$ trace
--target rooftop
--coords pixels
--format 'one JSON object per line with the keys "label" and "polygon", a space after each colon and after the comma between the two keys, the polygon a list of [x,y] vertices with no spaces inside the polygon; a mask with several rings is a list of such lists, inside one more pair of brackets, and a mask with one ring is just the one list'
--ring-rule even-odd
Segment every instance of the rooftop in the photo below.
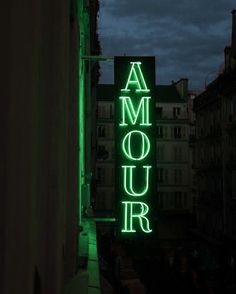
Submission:
{"label": "rooftop", "polygon": [[[175,86],[175,84],[170,84],[172,85],[157,85],[155,88],[155,94],[156,102],[167,103],[180,103],[185,102],[181,97],[178,92]],[[99,84],[97,90],[97,96],[99,101],[113,101],[115,96],[114,84]]]}

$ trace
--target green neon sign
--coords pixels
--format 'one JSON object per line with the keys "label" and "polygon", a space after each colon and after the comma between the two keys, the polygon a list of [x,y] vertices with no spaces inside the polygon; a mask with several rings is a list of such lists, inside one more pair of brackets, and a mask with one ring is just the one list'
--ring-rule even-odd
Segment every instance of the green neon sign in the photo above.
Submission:
{"label": "green neon sign", "polygon": [[115,84],[116,92],[115,101],[116,117],[115,122],[116,132],[115,136],[116,140],[116,191],[119,209],[119,229],[122,236],[137,236],[145,234],[149,234],[153,231],[152,220],[152,201],[154,182],[154,167],[155,161],[154,154],[155,148],[154,111],[155,104],[153,94],[155,83],[155,61],[154,57],[115,57]]}

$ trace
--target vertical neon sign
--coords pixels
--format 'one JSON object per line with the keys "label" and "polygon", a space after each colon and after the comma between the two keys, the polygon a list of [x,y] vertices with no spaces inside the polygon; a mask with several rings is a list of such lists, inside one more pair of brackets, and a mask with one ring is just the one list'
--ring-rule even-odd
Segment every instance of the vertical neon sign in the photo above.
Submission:
{"label": "vertical neon sign", "polygon": [[115,57],[115,107],[116,117],[115,121],[116,163],[116,191],[118,206],[119,232],[124,235],[131,233],[132,237],[135,234],[150,234],[153,230],[152,214],[153,210],[152,203],[153,190],[154,186],[155,152],[155,142],[154,129],[155,131],[154,110],[155,64],[155,57],[126,57]]}

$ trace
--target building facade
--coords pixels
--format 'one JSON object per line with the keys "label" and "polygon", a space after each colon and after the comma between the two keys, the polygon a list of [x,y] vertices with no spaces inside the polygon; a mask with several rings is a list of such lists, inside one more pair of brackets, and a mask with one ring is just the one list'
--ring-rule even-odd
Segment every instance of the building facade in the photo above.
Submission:
{"label": "building facade", "polygon": [[[8,10],[10,15],[3,27],[7,39],[3,41],[6,51],[5,62],[1,68],[3,75],[9,79],[3,86],[3,92],[7,94],[2,101],[1,112],[1,139],[3,150],[1,154],[1,179],[0,222],[0,292],[4,294],[59,294],[64,293],[66,283],[75,277],[78,272],[80,251],[79,236],[81,225],[81,204],[83,200],[84,185],[89,183],[85,177],[90,168],[85,152],[91,153],[91,145],[92,127],[86,123],[90,118],[78,115],[87,108],[86,99],[92,91],[92,80],[96,85],[98,71],[92,63],[89,69],[83,57],[99,51],[96,28],[96,20],[98,8],[98,1],[77,1],[71,0],[51,1],[37,0],[32,2],[26,1],[9,1],[5,3],[6,9],[1,9],[1,19],[5,19]],[[85,124],[88,130],[88,137],[85,137]],[[80,282],[80,289],[88,287]]]}
{"label": "building facade", "polygon": [[235,84],[236,72],[236,10],[232,11],[233,21],[231,46],[225,48],[225,67],[223,72],[212,82],[207,86],[206,90],[195,98],[194,103],[194,110],[196,114],[196,162],[195,169],[197,180],[197,214],[198,236],[208,244],[208,252],[214,252],[213,256],[218,257],[215,263],[219,266],[222,261],[225,267],[235,271],[234,263],[235,257],[235,243],[236,239],[235,230],[236,213],[235,206],[235,191],[236,171],[235,161],[236,143],[235,138],[236,132],[235,127],[236,101],[235,103],[236,89],[236,82]]}
{"label": "building facade", "polygon": [[97,212],[99,211],[106,214],[114,215],[115,205],[115,190],[114,186],[115,180],[115,149],[114,126],[114,92],[113,85],[99,85],[97,93],[97,135],[96,178],[96,191],[95,208]]}
{"label": "building facade", "polygon": [[158,222],[158,230],[161,239],[177,239],[185,234],[188,225],[190,224],[189,219],[189,215],[192,211],[191,186],[190,188],[191,170],[189,140],[190,129],[188,107],[188,86],[186,78],[181,80],[169,86],[157,86],[156,101],[156,118],[157,130],[156,137],[157,165],[157,197],[158,201],[157,206],[158,210],[157,214]]}

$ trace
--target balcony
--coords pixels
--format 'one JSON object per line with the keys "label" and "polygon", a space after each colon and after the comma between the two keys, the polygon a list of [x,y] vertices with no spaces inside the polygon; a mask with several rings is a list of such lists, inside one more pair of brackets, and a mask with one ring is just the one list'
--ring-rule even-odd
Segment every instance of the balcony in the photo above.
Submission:
{"label": "balcony", "polygon": [[157,112],[156,110],[156,120],[160,121],[159,120],[163,121],[168,120],[174,121],[178,120],[176,121],[182,120],[180,121],[187,120],[188,120],[188,117],[186,112],[178,114],[174,114],[173,111],[158,111],[158,108],[156,108]]}

